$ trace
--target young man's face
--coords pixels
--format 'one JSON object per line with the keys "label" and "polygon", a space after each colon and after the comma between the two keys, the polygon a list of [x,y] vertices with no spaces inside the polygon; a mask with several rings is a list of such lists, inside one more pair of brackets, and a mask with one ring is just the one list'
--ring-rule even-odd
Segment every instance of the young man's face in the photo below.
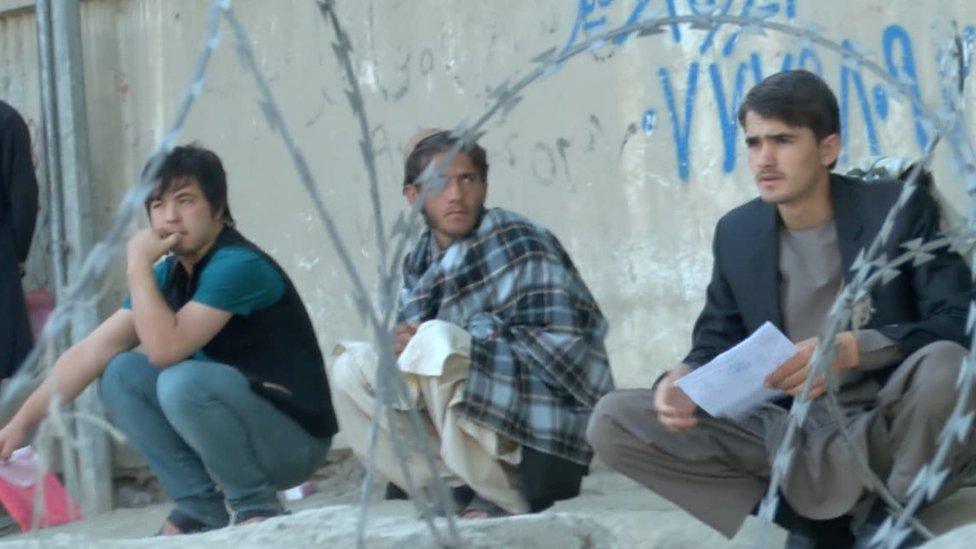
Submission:
{"label": "young man's face", "polygon": [[798,202],[809,195],[820,184],[824,184],[829,174],[829,167],[836,159],[839,152],[839,135],[833,134],[818,141],[810,128],[790,126],[776,118],[765,118],[749,110],[745,117],[744,126],[750,169],[754,175],[761,198],[765,202],[780,205]]}
{"label": "young man's face", "polygon": [[[426,196],[423,207],[425,218],[439,246],[444,249],[456,240],[469,234],[475,227],[483,207],[487,191],[487,185],[471,158],[464,153],[457,153],[449,166],[442,169],[446,180],[444,186],[439,193]],[[404,193],[411,206],[421,196],[421,189],[419,184],[409,184],[404,189]],[[437,153],[431,161],[437,167],[446,153]]]}
{"label": "young man's face", "polygon": [[194,257],[210,247],[219,234],[224,225],[221,212],[213,212],[196,179],[192,177],[186,177],[175,181],[163,195],[150,202],[149,214],[152,227],[162,239],[174,233],[180,234],[179,240],[172,250],[177,256]]}

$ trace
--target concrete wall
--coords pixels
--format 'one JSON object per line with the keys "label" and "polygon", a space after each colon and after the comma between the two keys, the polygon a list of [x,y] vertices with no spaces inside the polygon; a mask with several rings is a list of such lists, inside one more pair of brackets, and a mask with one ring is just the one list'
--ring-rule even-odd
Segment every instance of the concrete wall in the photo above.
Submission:
{"label": "concrete wall", "polygon": [[[491,161],[489,203],[521,211],[553,229],[570,251],[610,321],[609,351],[619,386],[646,386],[661,369],[681,358],[689,346],[691,326],[701,306],[711,262],[709,245],[714,224],[722,213],[755,195],[732,105],[756,80],[789,65],[819,70],[840,96],[845,116],[845,166],[877,154],[918,155],[931,133],[919,128],[910,103],[885,94],[876,77],[828,52],[779,35],[734,37],[732,27],[713,33],[684,26],[577,56],[555,73],[527,89],[522,102],[505,118],[493,118],[482,141]],[[727,7],[725,0],[491,0],[338,1],[337,13],[351,40],[357,81],[363,92],[379,175],[386,233],[405,204],[399,192],[403,167],[399,147],[418,126],[453,126],[464,117],[478,117],[487,109],[489,89],[532,70],[532,58],[551,47],[559,50],[642,15]],[[192,112],[181,141],[197,141],[221,154],[229,173],[232,208],[242,230],[279,259],[300,288],[326,351],[340,340],[369,334],[351,299],[351,285],[319,223],[279,137],[267,129],[250,76],[241,69],[226,25],[203,93]],[[134,183],[147,156],[175,111],[200,47],[209,1],[89,0],[83,4],[83,42],[97,226],[103,232],[124,190]],[[235,2],[286,118],[362,276],[374,289],[378,262],[367,177],[359,147],[359,127],[344,94],[349,85],[331,47],[336,35],[311,0]],[[926,101],[938,100],[937,47],[948,39],[951,19],[972,34],[976,5],[969,0],[920,3],[906,0],[782,0],[765,3],[736,0],[727,9],[730,14],[767,9],[779,23],[819,23],[828,39],[856,41],[884,70],[917,83]],[[0,15],[0,96],[22,109],[36,132],[40,125],[34,23],[29,3]],[[965,196],[941,155],[936,179],[959,209]],[[115,308],[124,293],[121,261],[101,305],[104,314]],[[46,284],[41,246],[34,252],[31,285]]]}

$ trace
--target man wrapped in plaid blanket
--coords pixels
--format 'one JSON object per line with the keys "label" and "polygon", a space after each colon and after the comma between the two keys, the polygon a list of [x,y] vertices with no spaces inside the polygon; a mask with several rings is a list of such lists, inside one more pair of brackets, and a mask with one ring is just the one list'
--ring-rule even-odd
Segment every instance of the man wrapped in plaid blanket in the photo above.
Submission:
{"label": "man wrapped in plaid blanket", "polygon": [[[565,250],[553,234],[522,216],[502,208],[485,209],[487,165],[484,149],[477,145],[465,145],[452,157],[444,158],[457,141],[447,131],[427,131],[408,145],[404,194],[411,205],[422,198],[427,229],[404,261],[404,284],[399,297],[395,350],[399,367],[430,424],[430,443],[439,451],[442,478],[455,488],[458,509],[464,517],[491,516],[540,510],[558,499],[575,496],[593,454],[583,435],[595,401],[614,388],[604,344],[608,324]],[[345,345],[333,366],[332,376],[339,421],[357,455],[365,456],[365,433],[371,419],[376,353],[364,345]],[[405,485],[400,466],[387,450],[390,442],[383,437],[398,426],[380,425],[380,441],[374,462],[377,469],[399,487]],[[445,187],[424,196],[420,174],[432,161],[445,177]],[[410,468],[422,487],[432,481],[418,456]]]}
{"label": "man wrapped in plaid blanket", "polygon": [[566,252],[552,234],[516,213],[497,208],[485,211],[474,233],[456,243],[439,258],[432,257],[431,232],[426,231],[403,265],[405,283],[400,295],[399,324],[419,324],[434,318],[455,324],[471,334],[470,368],[459,411],[465,416],[524,445],[583,464],[589,463],[593,453],[584,440],[586,421],[595,402],[613,386],[603,342],[607,329],[605,320]]}

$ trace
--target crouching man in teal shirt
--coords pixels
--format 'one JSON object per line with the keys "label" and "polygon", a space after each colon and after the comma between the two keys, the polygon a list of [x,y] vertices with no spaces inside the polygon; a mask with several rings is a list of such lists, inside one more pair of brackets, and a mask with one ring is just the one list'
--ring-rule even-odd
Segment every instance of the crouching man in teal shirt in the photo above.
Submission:
{"label": "crouching man in teal shirt", "polygon": [[[284,513],[275,491],[302,483],[322,464],[337,428],[321,354],[308,314],[293,284],[274,260],[235,230],[227,202],[226,175],[216,154],[193,145],[174,149],[164,160],[156,185],[145,203],[152,227],[135,233],[127,247],[127,274],[130,296],[119,310],[56,361],[53,372],[0,432],[0,459],[24,443],[27,431],[41,421],[53,394],[70,401],[99,376],[101,395],[109,418],[145,458],[175,506],[159,532],[165,534],[187,533],[225,526],[230,520],[228,506],[236,523],[252,522]],[[130,351],[139,344],[144,354]]]}

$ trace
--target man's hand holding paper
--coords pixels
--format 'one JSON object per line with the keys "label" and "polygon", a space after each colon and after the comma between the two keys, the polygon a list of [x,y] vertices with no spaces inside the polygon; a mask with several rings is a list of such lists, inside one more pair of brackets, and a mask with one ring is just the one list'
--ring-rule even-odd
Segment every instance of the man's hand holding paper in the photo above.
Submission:
{"label": "man's hand holding paper", "polygon": [[767,321],[749,337],[677,381],[677,385],[700,407],[714,417],[739,417],[758,405],[782,395],[782,390],[768,388],[763,384],[767,376],[797,354],[794,344],[771,323]]}
{"label": "man's hand holding paper", "polygon": [[698,406],[675,384],[679,379],[692,371],[689,366],[682,364],[666,374],[658,384],[654,394],[654,409],[661,424],[668,430],[674,432],[679,432],[687,430],[697,425],[697,419],[693,416]]}
{"label": "man's hand holding paper", "polygon": [[[795,397],[800,393],[809,371],[811,359],[818,342],[818,338],[812,338],[795,345],[772,324],[767,322],[739,344],[716,357],[707,364],[683,376],[673,383],[693,401],[712,416],[738,417],[762,403],[787,394]],[[850,331],[837,335],[838,354],[830,366],[835,370],[854,368],[858,363],[858,348],[856,339]],[[811,400],[825,393],[826,382],[822,374],[814,382],[809,395]]]}
{"label": "man's hand holding paper", "polygon": [[[766,377],[764,384],[768,388],[782,391],[792,396],[797,396],[800,392],[808,374],[813,353],[819,342],[819,338],[811,338],[797,344],[797,353],[785,362]],[[855,368],[859,362],[859,352],[857,340],[853,333],[848,331],[837,335],[835,341],[837,348],[837,356],[829,367],[836,371]],[[826,381],[823,375],[818,375],[814,381],[808,396],[810,400],[814,399],[822,395],[826,390]]]}

